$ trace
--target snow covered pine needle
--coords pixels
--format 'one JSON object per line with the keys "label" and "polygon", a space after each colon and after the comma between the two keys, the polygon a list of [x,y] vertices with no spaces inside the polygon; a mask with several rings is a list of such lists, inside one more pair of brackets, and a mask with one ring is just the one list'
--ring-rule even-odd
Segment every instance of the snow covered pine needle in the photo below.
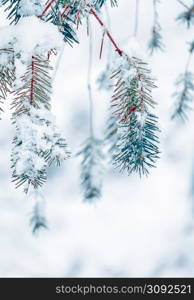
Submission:
{"label": "snow covered pine needle", "polygon": [[92,203],[99,199],[101,197],[102,179],[103,170],[104,170],[103,164],[104,156],[102,152],[102,141],[99,140],[93,137],[89,137],[84,143],[81,150],[77,155],[81,156],[82,157],[81,166],[81,182],[83,190],[84,196],[84,201]]}
{"label": "snow covered pine needle", "polygon": [[65,141],[61,136],[55,124],[55,120],[50,111],[51,79],[48,72],[49,66],[48,61],[41,57],[32,57],[32,62],[27,68],[26,73],[22,76],[21,86],[15,91],[15,95],[12,106],[16,110],[13,114],[13,121],[16,127],[16,135],[14,139],[14,146],[12,156],[13,179],[16,181],[17,187],[26,182],[25,192],[29,191],[28,190],[30,184],[36,189],[39,187],[45,182],[46,178],[47,167],[55,162],[59,165],[62,160],[68,158],[69,154],[67,150]]}
{"label": "snow covered pine needle", "polygon": [[152,89],[156,87],[150,75],[150,70],[146,69],[146,64],[139,59],[134,57],[130,59],[124,52],[116,64],[118,64],[111,77],[116,81],[115,85],[114,94],[112,98],[112,106],[114,109],[114,114],[119,117],[118,124],[118,130],[119,140],[117,146],[117,152],[114,157],[116,166],[122,171],[127,170],[129,174],[133,172],[138,172],[140,176],[143,174],[148,174],[148,167],[154,167],[159,153],[158,143],[159,141],[157,135],[159,131],[157,124],[157,118],[152,110],[155,106],[155,101],[153,100],[151,95]]}

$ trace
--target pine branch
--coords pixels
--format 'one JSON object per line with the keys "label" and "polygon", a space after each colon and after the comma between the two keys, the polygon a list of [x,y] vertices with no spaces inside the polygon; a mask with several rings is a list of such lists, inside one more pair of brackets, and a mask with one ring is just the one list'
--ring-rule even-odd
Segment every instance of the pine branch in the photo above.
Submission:
{"label": "pine branch", "polygon": [[103,164],[104,156],[101,149],[102,147],[102,142],[99,140],[92,137],[90,137],[85,141],[81,150],[77,155],[82,157],[81,166],[81,183],[83,191],[84,199],[85,202],[94,202],[101,197],[102,181],[103,168]]}
{"label": "pine branch", "polygon": [[100,18],[96,12],[91,5],[86,2],[88,7],[89,7],[90,11],[91,14],[93,15],[100,25],[100,26],[104,28],[104,31],[107,36],[114,47],[116,52],[121,56],[122,56],[123,51],[120,49],[115,41],[109,31],[106,27],[104,23]]}
{"label": "pine branch", "polygon": [[38,233],[42,229],[48,229],[47,221],[45,215],[45,200],[41,192],[39,191],[33,191],[29,194],[28,198],[32,198],[32,201],[35,202],[31,215],[30,221],[30,225],[32,228],[32,232],[34,235]]}
{"label": "pine branch", "polygon": [[[1,105],[6,99],[9,92],[10,93],[13,81],[14,81],[14,73],[13,54],[13,50],[11,49],[0,49],[0,101]],[[0,112],[3,112],[3,110],[0,106]]]}
{"label": "pine branch", "polygon": [[62,138],[58,129],[55,124],[53,115],[42,105],[38,109],[26,103],[26,110],[22,113],[13,115],[13,120],[16,127],[16,135],[13,141],[14,146],[12,150],[12,159],[11,157],[13,172],[12,176],[15,183],[17,188],[18,187],[25,183],[24,191],[27,193],[31,185],[35,189],[39,189],[45,182],[47,178],[47,168],[53,163],[60,165],[62,161],[68,159],[70,154],[67,150],[67,146],[64,139]]}
{"label": "pine branch", "polygon": [[104,71],[100,73],[99,78],[98,76],[96,83],[97,81],[98,89],[100,90],[104,90],[108,91],[111,90],[110,79],[110,74],[111,72],[110,67],[108,62],[106,68]]}
{"label": "pine branch", "polygon": [[111,157],[111,162],[115,161],[114,160],[114,156],[116,152],[117,148],[118,140],[119,140],[118,131],[119,126],[118,124],[119,118],[118,116],[113,114],[109,114],[105,131],[105,143],[107,144],[108,148],[108,155],[112,156]]}
{"label": "pine branch", "polygon": [[11,24],[17,24],[21,17],[20,12],[19,14],[20,2],[22,0],[3,0],[2,3],[2,5],[7,5],[7,4],[9,5],[5,8],[6,9],[4,10],[9,12],[7,17],[10,21],[11,19]]}
{"label": "pine branch", "polygon": [[102,171],[103,167],[102,162],[104,158],[101,150],[102,142],[94,137],[94,132],[93,125],[94,127],[93,112],[93,99],[91,79],[92,71],[92,60],[93,56],[92,37],[93,39],[91,25],[88,17],[89,39],[89,53],[88,70],[87,81],[89,104],[89,134],[90,134],[89,138],[85,141],[81,150],[77,155],[82,156],[81,167],[81,182],[83,190],[84,198],[84,202],[93,202],[97,200],[101,196],[102,176]]}
{"label": "pine branch", "polygon": [[144,174],[148,175],[148,167],[154,167],[159,153],[157,132],[158,134],[159,130],[157,124],[157,118],[151,111],[155,106],[155,102],[152,98],[151,93],[152,89],[156,87],[150,75],[150,70],[146,69],[146,64],[140,60],[136,58],[129,59],[127,56],[123,56],[119,63],[119,67],[114,71],[112,76],[116,81],[114,93],[112,100],[114,109],[114,114],[120,118],[118,122],[119,126],[118,130],[119,136],[119,140],[117,148],[117,152],[114,157],[115,161],[115,166],[119,168],[122,171],[127,170],[129,174],[133,172],[138,172],[140,176]]}
{"label": "pine branch", "polygon": [[44,107],[48,109],[50,108],[51,81],[50,75],[49,74],[49,70],[51,70],[48,60],[41,57],[34,57],[33,55],[31,63],[27,68],[26,72],[21,79],[23,84],[15,91],[15,95],[14,100],[12,104],[12,109],[15,108],[15,114],[26,112],[26,102],[35,107],[38,108],[40,107],[39,103],[44,104]]}
{"label": "pine branch", "polygon": [[157,6],[157,4],[161,1],[157,0],[153,0],[154,14],[154,22],[152,30],[152,35],[151,39],[148,44],[148,48],[151,56],[155,51],[159,50],[163,51],[164,50],[164,46],[162,41],[161,30],[161,26],[158,19],[159,19],[158,11]]}
{"label": "pine branch", "polygon": [[[111,73],[111,69],[110,64],[111,66],[112,50],[111,43],[109,43],[108,46],[107,57],[107,61],[106,66],[104,71],[100,73],[99,78],[98,76],[97,81],[98,89],[101,90],[107,90],[105,91],[111,90],[110,79]],[[106,20],[107,24],[107,28],[111,31],[111,23],[108,6],[105,3]]]}
{"label": "pine branch", "polygon": [[[52,9],[49,10],[45,20],[51,22],[58,27],[59,31],[63,34],[64,40],[66,42],[70,44],[71,46],[73,42],[79,43],[78,42],[77,37],[73,27],[76,23],[75,18],[75,11],[76,13],[77,9],[75,6],[75,1],[71,4],[69,0],[65,5],[61,3],[63,1],[55,1],[53,4]],[[41,19],[43,16],[42,14]]]}
{"label": "pine branch", "polygon": [[186,23],[188,28],[190,28],[190,26],[194,24],[194,6],[192,3],[191,7],[185,6],[185,5],[183,6],[187,9],[185,11],[180,14],[177,18],[177,20],[183,23]]}
{"label": "pine branch", "polygon": [[54,4],[57,2],[62,2],[60,1],[55,0],[52,0],[48,1],[48,2],[41,15],[40,16],[41,20],[47,12],[52,6]]}
{"label": "pine branch", "polygon": [[11,24],[17,24],[22,17],[25,17],[34,15],[38,16],[40,11],[42,10],[42,8],[41,1],[37,0],[2,0],[2,5],[6,6],[5,11],[6,12],[8,11],[7,19],[11,20]]}
{"label": "pine branch", "polygon": [[192,110],[192,108],[190,104],[193,102],[194,88],[194,76],[191,72],[187,71],[184,73],[179,75],[179,76],[175,84],[180,90],[177,91],[172,95],[176,98],[177,102],[175,105],[174,114],[173,112],[172,119],[179,117],[180,117],[184,122],[187,118],[188,120],[187,111]]}
{"label": "pine branch", "polygon": [[55,124],[54,118],[49,111],[50,107],[51,79],[49,72],[50,69],[48,61],[40,57],[32,57],[32,62],[27,68],[26,72],[22,78],[22,85],[15,92],[15,98],[13,102],[12,108],[16,108],[13,114],[13,122],[16,127],[16,135],[13,142],[14,146],[12,152],[13,181],[16,182],[16,188],[25,183],[27,184],[24,190],[27,193],[31,184],[37,190],[46,181],[47,167],[54,163],[58,165],[64,160],[68,158],[69,154],[65,140],[61,136],[59,131]]}
{"label": "pine branch", "polygon": [[191,104],[193,101],[194,81],[194,75],[189,70],[190,63],[191,59],[194,49],[194,42],[193,40],[190,44],[189,50],[189,54],[184,73],[179,75],[175,83],[177,89],[173,96],[176,100],[174,111],[172,115],[172,119],[178,118],[178,117],[183,121],[187,120],[188,118],[187,112],[191,110],[192,110]]}

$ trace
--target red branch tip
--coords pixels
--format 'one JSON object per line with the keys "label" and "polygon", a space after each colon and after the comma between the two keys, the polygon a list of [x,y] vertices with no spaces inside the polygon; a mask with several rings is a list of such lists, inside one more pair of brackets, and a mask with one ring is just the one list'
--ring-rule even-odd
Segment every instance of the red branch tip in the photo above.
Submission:
{"label": "red branch tip", "polygon": [[40,18],[44,18],[43,17],[52,5],[53,3],[57,1],[58,0],[52,0],[50,1],[49,1],[45,8],[40,16]]}
{"label": "red branch tip", "polygon": [[96,19],[101,26],[105,28],[105,32],[104,30],[105,33],[108,37],[115,48],[116,52],[121,56],[122,56],[123,52],[118,46],[114,40],[112,36],[108,30],[109,29],[106,29],[104,24],[103,22],[97,14],[95,10],[92,8],[90,4],[87,4],[87,5],[90,9],[90,11]]}
{"label": "red branch tip", "polygon": [[32,106],[33,102],[34,87],[35,78],[34,80],[35,63],[34,60],[35,58],[36,57],[32,56],[32,61],[31,66],[32,76],[30,90],[30,103]]}

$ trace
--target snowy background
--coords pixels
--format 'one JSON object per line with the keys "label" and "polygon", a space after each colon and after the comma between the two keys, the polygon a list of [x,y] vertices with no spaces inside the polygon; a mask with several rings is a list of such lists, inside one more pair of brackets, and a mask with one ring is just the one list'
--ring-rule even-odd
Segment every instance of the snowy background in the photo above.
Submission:
{"label": "snowy background", "polygon": [[[140,20],[137,39],[139,45],[135,51],[148,60],[158,81],[158,89],[153,93],[159,105],[157,109],[160,117],[162,154],[157,169],[151,170],[150,176],[141,180],[135,175],[129,177],[124,174],[120,174],[110,166],[105,171],[102,199],[94,206],[83,203],[79,182],[79,158],[73,157],[61,167],[52,169],[44,189],[47,206],[46,212],[49,223],[49,230],[44,230],[36,237],[30,233],[29,218],[32,207],[31,201],[25,197],[21,190],[16,190],[11,182],[10,157],[14,129],[11,125],[9,108],[11,104],[8,100],[1,124],[0,145],[0,277],[50,277],[54,276],[65,277],[133,277],[194,276],[194,212],[193,208],[194,188],[193,180],[194,168],[194,116],[191,112],[189,121],[185,124],[179,124],[170,120],[173,103],[172,94],[174,90],[174,82],[178,74],[184,70],[187,58],[188,43],[193,39],[192,30],[186,30],[185,26],[175,21],[176,17],[183,10],[176,0],[161,0],[160,16],[166,48],[164,53],[159,53],[151,57],[147,56],[147,43],[149,39],[152,22],[152,0],[140,0]],[[80,144],[88,134],[88,105],[87,84],[88,40],[85,23],[79,31],[79,45],[74,45],[73,49],[66,45],[61,63],[54,83],[53,98],[53,111],[57,118],[57,123],[67,140],[73,154],[77,152]],[[95,20],[93,20],[94,45],[93,62],[93,81],[95,109],[95,132],[98,138],[102,137],[111,95],[97,90],[96,79],[105,68],[107,53],[103,51],[103,58],[99,61],[99,52],[102,32]],[[130,38],[133,32],[134,22],[135,0],[119,0],[119,7],[110,10],[113,35],[122,47],[130,52],[134,45]],[[0,8],[0,26],[7,24],[2,8]],[[194,65],[192,60],[191,69]]]}

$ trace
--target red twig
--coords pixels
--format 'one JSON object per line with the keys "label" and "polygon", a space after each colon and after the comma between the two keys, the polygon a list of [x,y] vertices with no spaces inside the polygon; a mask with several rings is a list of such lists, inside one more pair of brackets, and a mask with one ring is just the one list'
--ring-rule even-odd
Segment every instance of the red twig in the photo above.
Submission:
{"label": "red twig", "polygon": [[104,44],[104,40],[105,32],[103,32],[101,44],[100,51],[100,60],[102,56],[102,54]]}
{"label": "red twig", "polygon": [[68,10],[68,13],[70,9],[71,11],[71,7],[69,3],[68,5],[66,5],[64,10],[62,14],[61,15],[62,18]]}
{"label": "red twig", "polygon": [[87,4],[87,5],[90,9],[90,11],[96,19],[101,26],[104,27],[105,34],[107,35],[113,45],[120,56],[122,56],[123,52],[118,46],[114,40],[112,36],[108,30],[109,29],[106,29],[104,24],[103,22],[97,14],[95,10],[92,8],[90,4]]}
{"label": "red twig", "polygon": [[44,18],[43,17],[52,5],[53,3],[57,1],[58,0],[52,0],[50,1],[49,1],[45,8],[40,16],[40,18]]}
{"label": "red twig", "polygon": [[30,103],[32,106],[33,102],[34,87],[35,78],[34,80],[34,77],[35,65],[34,58],[36,57],[32,56],[32,61],[31,66],[32,76],[30,90]]}

